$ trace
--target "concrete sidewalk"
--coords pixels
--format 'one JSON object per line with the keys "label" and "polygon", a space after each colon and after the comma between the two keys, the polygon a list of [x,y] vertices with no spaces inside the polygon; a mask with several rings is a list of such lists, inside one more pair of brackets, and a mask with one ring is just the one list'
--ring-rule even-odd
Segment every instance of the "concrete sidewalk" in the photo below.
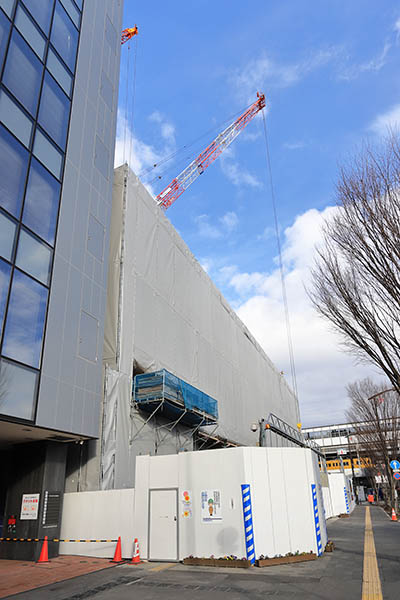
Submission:
{"label": "concrete sidewalk", "polygon": [[[82,600],[88,598],[95,600],[131,600],[133,596],[145,600],[198,600],[224,600],[228,599],[243,600],[264,600],[271,596],[279,600],[366,600],[368,596],[362,594],[364,558],[365,518],[366,506],[356,508],[349,518],[328,521],[328,534],[337,547],[333,553],[325,553],[323,557],[315,561],[267,568],[239,569],[191,567],[176,563],[144,563],[138,566],[123,565],[67,580],[18,595],[19,600]],[[397,600],[400,596],[400,524],[392,522],[380,507],[370,507],[383,596],[373,596],[373,600]],[[82,561],[83,557],[62,557],[70,559],[74,558]],[[88,564],[97,559],[87,559]]]}

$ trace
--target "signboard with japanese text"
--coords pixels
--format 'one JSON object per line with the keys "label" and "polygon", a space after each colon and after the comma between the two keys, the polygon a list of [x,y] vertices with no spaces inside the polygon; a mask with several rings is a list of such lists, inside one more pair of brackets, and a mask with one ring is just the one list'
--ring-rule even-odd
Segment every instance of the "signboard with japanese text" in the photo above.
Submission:
{"label": "signboard with japanese text", "polygon": [[22,499],[21,509],[20,520],[35,520],[38,518],[38,514],[39,502],[40,494],[23,494]]}
{"label": "signboard with japanese text", "polygon": [[222,520],[221,499],[221,492],[218,490],[203,490],[201,493],[201,500],[202,522],[210,522]]}

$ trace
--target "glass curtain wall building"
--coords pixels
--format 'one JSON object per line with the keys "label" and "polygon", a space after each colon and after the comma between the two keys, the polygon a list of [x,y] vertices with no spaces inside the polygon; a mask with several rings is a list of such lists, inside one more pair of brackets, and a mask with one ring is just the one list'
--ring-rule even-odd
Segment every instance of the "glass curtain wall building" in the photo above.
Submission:
{"label": "glass curtain wall building", "polygon": [[[0,0],[0,386],[0,461],[16,465],[13,475],[7,468],[0,481],[0,514],[4,534],[9,534],[10,515],[16,518],[15,535],[39,538],[38,524],[46,524],[44,501],[48,465],[57,464],[58,473],[51,473],[57,492],[62,498],[64,476],[70,451],[67,444],[97,437],[101,402],[101,356],[106,296],[107,259],[118,92],[122,0]],[[40,494],[37,524],[19,519],[22,494]],[[24,481],[18,475],[19,457],[32,456],[32,470],[41,475]]]}
{"label": "glass curtain wall building", "polygon": [[1,257],[0,320],[2,332],[1,345],[0,384],[1,389],[0,410],[2,414],[34,422],[52,268],[69,121],[80,30],[82,2],[65,1],[30,1],[14,3],[8,0],[0,13],[1,40],[0,135],[0,205]]}

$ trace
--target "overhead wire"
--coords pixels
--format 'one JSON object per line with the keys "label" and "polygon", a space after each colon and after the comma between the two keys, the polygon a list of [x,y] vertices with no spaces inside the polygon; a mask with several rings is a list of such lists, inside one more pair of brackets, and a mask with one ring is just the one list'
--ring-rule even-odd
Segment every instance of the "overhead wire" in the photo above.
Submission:
{"label": "overhead wire", "polygon": [[289,308],[288,304],[286,287],[284,270],[283,266],[282,251],[280,239],[278,219],[277,214],[275,193],[273,181],[269,147],[266,123],[264,111],[262,111],[263,127],[265,140],[267,169],[269,176],[269,180],[272,206],[273,210],[274,224],[277,246],[281,284],[287,335],[290,368],[292,384],[293,389],[296,399],[298,399],[298,392],[294,354],[291,329]]}

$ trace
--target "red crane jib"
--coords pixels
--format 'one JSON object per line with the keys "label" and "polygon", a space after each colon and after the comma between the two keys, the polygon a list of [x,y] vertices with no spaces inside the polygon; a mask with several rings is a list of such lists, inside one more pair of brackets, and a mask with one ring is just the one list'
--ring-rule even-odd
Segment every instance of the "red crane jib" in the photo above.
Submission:
{"label": "red crane jib", "polygon": [[170,183],[156,198],[156,202],[165,209],[169,207],[218,156],[222,153],[224,149],[230,145],[240,132],[254,117],[254,116],[266,106],[265,95],[257,92],[257,100],[240,116],[213,140],[203,152],[183,171],[175,178]]}

